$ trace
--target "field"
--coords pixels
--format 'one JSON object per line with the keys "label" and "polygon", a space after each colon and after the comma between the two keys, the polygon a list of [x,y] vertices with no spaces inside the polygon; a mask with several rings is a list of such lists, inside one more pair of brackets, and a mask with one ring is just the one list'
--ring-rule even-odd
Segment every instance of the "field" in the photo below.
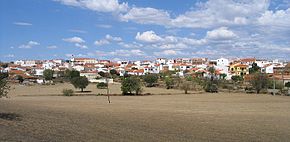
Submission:
{"label": "field", "polygon": [[[0,119],[0,141],[27,141],[31,142],[46,141],[131,141],[142,141],[146,142],[151,141],[246,141],[290,141],[290,97],[282,96],[237,94],[222,93],[214,94],[196,94],[183,95],[181,90],[169,90],[157,88],[143,90],[148,93],[156,93],[161,95],[137,96],[111,96],[112,103],[108,104],[106,96],[75,96],[71,97],[57,96],[63,88],[73,87],[66,84],[61,85],[41,86],[14,86],[10,93],[10,99],[0,99],[0,113],[12,112],[21,115],[17,120],[10,120]],[[105,90],[97,90],[94,86],[90,86],[87,90],[92,94],[100,92],[105,94]],[[112,93],[118,93],[118,84],[112,87]],[[175,93],[179,95],[162,95],[168,93]]]}

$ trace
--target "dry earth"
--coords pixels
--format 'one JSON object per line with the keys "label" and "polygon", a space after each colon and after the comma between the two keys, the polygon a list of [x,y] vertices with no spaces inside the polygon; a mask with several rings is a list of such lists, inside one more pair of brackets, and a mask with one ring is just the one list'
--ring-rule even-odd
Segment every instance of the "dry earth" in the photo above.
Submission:
{"label": "dry earth", "polygon": [[[0,119],[0,141],[25,141],[29,142],[50,141],[102,141],[142,141],[146,142],[151,141],[249,141],[290,141],[290,97],[282,96],[235,94],[220,93],[216,94],[165,95],[137,96],[115,96],[111,97],[112,103],[108,104],[105,96],[75,96],[71,97],[57,96],[49,96],[45,94],[59,94],[59,89],[62,90],[60,86],[57,85],[40,88],[38,92],[31,91],[31,88],[21,86],[21,91],[16,89],[11,91],[11,98],[7,99],[0,99],[0,113],[15,113],[20,115],[19,119],[15,121]],[[168,91],[160,89],[159,91]]]}

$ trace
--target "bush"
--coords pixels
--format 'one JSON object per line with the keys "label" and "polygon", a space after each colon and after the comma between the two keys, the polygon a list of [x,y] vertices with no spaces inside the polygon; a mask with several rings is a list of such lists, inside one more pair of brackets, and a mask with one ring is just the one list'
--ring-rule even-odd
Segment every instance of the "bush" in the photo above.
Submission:
{"label": "bush", "polygon": [[209,84],[206,84],[205,88],[204,88],[206,92],[214,93],[218,93],[218,86],[217,85],[212,83],[207,83]]}
{"label": "bush", "polygon": [[74,91],[71,89],[63,89],[62,93],[63,93],[64,96],[73,96],[74,95]]}
{"label": "bush", "polygon": [[107,83],[101,82],[102,83],[98,83],[97,86],[98,89],[107,89],[108,85]]}
{"label": "bush", "polygon": [[138,78],[134,76],[131,76],[123,79],[121,84],[122,86],[121,85],[122,94],[125,95],[138,95],[142,92],[142,88],[139,78]]}

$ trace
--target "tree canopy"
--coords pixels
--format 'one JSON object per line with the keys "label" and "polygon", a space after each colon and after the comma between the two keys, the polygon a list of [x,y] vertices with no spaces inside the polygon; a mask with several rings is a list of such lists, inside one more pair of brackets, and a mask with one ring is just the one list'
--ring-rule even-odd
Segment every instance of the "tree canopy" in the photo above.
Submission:
{"label": "tree canopy", "polygon": [[269,80],[267,74],[262,73],[258,72],[254,74],[253,75],[253,76],[250,81],[251,84],[256,91],[258,95],[262,89],[266,89],[268,85]]}
{"label": "tree canopy", "polygon": [[43,72],[43,76],[45,80],[52,80],[53,78],[53,72],[54,74],[53,70],[49,69],[45,69]]}
{"label": "tree canopy", "polygon": [[87,78],[85,76],[81,76],[79,77],[75,77],[71,79],[71,83],[72,83],[74,87],[78,89],[78,88],[82,90],[80,91],[83,92],[83,88],[84,89],[88,86],[89,82]]}
{"label": "tree canopy", "polygon": [[143,79],[146,84],[147,87],[153,87],[156,82],[157,84],[158,80],[158,75],[156,74],[145,74],[147,75],[143,76]]}
{"label": "tree canopy", "polygon": [[131,95],[136,94],[134,95],[139,95],[140,92],[141,94],[142,88],[139,78],[135,76],[129,76],[131,77],[124,78],[122,81],[121,86],[122,84],[121,88],[123,95]]}

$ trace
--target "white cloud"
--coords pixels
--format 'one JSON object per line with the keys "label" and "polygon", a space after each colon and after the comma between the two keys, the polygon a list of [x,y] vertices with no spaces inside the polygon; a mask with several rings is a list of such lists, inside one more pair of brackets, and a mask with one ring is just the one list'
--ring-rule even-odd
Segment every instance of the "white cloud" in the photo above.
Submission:
{"label": "white cloud", "polygon": [[226,27],[220,27],[220,28],[212,30],[213,31],[208,31],[206,37],[207,39],[218,40],[226,40],[235,38],[238,36],[232,31],[227,29],[229,28]]}
{"label": "white cloud", "polygon": [[23,22],[15,22],[12,24],[20,26],[32,26],[32,24],[31,23]]}
{"label": "white cloud", "polygon": [[100,46],[108,44],[110,44],[110,42],[109,41],[105,39],[100,39],[102,40],[98,40],[94,42],[95,45]]}
{"label": "white cloud", "polygon": [[289,28],[290,26],[290,8],[286,9],[288,10],[279,10],[275,12],[271,11],[266,11],[258,20],[259,24],[264,25],[272,26],[283,27],[281,28],[285,27]]}
{"label": "white cloud", "polygon": [[168,50],[164,50],[159,52],[155,52],[153,53],[154,55],[159,57],[162,56],[182,56],[187,55],[189,54],[181,51],[170,49]]}
{"label": "white cloud", "polygon": [[85,42],[82,38],[78,37],[72,37],[70,38],[65,38],[62,40],[68,42],[73,43],[84,43]]}
{"label": "white cloud", "polygon": [[9,55],[4,55],[5,58],[12,58],[16,56],[13,54],[7,54]]}
{"label": "white cloud", "polygon": [[123,12],[127,11],[128,7],[128,4],[123,2],[124,3],[119,3],[119,1],[117,0],[54,0],[60,2],[63,4],[71,6],[79,7],[88,9],[99,12],[110,12],[114,13]]}
{"label": "white cloud", "polygon": [[49,49],[54,49],[59,48],[57,46],[53,45],[49,46],[46,47]]}
{"label": "white cloud", "polygon": [[84,49],[88,48],[86,45],[78,43],[75,43],[75,46],[80,48]]}
{"label": "white cloud", "polygon": [[142,48],[144,45],[140,43],[135,42],[129,43],[119,42],[118,44],[123,47],[128,48]]}
{"label": "white cloud", "polygon": [[110,41],[114,41],[118,42],[122,41],[122,38],[120,37],[114,37],[108,34],[105,36],[105,40],[106,39]]}
{"label": "white cloud", "polygon": [[104,24],[97,24],[96,26],[100,28],[106,28],[107,29],[112,28],[112,25]]}
{"label": "white cloud", "polygon": [[151,43],[160,41],[161,40],[161,36],[160,38],[158,35],[156,35],[154,31],[148,31],[144,32],[140,34],[140,32],[138,32],[135,38],[140,41],[147,42]]}
{"label": "white cloud", "polygon": [[142,51],[138,49],[126,50],[120,49],[122,50],[117,50],[108,52],[102,51],[96,51],[96,55],[99,56],[110,56],[125,57],[140,56],[144,56],[146,55],[145,52]]}
{"label": "white cloud", "polygon": [[155,24],[162,25],[166,24],[170,22],[170,17],[169,13],[163,10],[160,10],[148,7],[146,8],[141,8],[133,7],[129,12],[123,15],[120,15],[120,20],[125,21],[132,21],[143,24]]}
{"label": "white cloud", "polygon": [[28,49],[38,45],[39,45],[41,44],[35,41],[30,41],[26,44],[23,44],[18,47],[19,48]]}
{"label": "white cloud", "polygon": [[87,33],[87,31],[76,29],[71,29],[68,31],[76,33],[84,33],[82,34]]}

